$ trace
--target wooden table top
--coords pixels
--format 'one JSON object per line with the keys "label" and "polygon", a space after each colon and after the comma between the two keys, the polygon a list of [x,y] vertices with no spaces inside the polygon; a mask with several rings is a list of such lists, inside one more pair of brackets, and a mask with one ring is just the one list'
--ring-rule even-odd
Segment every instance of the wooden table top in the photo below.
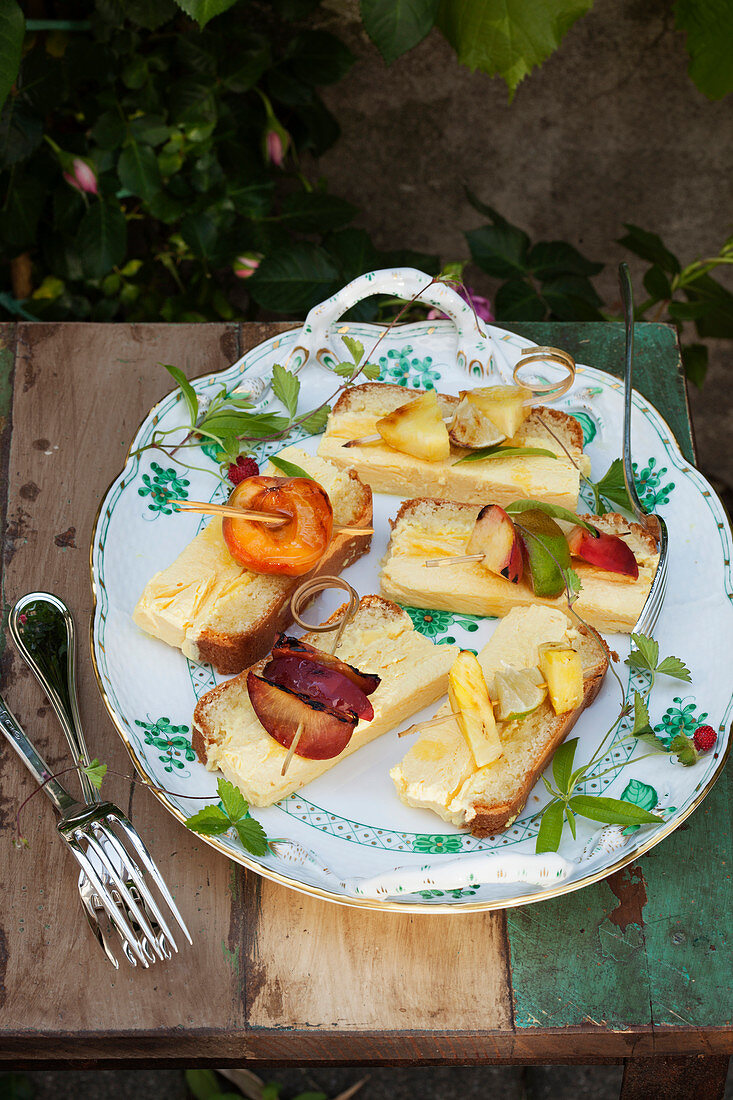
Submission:
{"label": "wooden table top", "polygon": [[[94,943],[78,908],[75,865],[56,838],[54,812],[41,795],[28,805],[22,823],[31,848],[17,851],[10,843],[16,809],[33,788],[31,778],[3,744],[1,809],[0,1057],[6,1064],[117,1065],[366,1064],[614,1061],[651,1055],[725,1055],[732,1049],[730,911],[732,789],[730,768],[693,816],[662,844],[621,873],[573,894],[512,910],[445,917],[347,909],[289,891],[230,862],[177,823],[149,793],[114,775],[106,781],[106,795],[127,809],[167,878],[194,936],[194,945],[163,966],[114,972]],[[248,348],[290,326],[276,324],[106,325],[66,324],[0,325],[4,531],[4,608],[29,589],[44,588],[64,597],[75,613],[80,639],[80,702],[91,752],[125,775],[131,765],[99,697],[85,641],[92,607],[88,562],[89,539],[99,500],[121,467],[137,424],[172,384],[160,362],[177,363],[190,377],[226,367]],[[683,381],[674,331],[662,325],[638,325],[637,385],[669,421],[688,459],[694,456]],[[60,730],[34,679],[7,644],[2,661],[2,693],[52,766],[64,767],[68,755]],[[579,360],[619,373],[623,340],[621,325],[512,325],[537,342],[568,348]]]}

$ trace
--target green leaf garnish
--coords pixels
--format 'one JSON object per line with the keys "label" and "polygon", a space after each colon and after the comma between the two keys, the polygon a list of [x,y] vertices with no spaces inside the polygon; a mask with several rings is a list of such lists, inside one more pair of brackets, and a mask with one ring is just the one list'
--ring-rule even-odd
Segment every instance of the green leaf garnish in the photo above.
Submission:
{"label": "green leaf garnish", "polygon": [[592,533],[597,535],[597,528],[580,516],[563,507],[531,499],[520,499],[513,502],[505,507],[505,511],[510,515],[529,510],[539,510],[552,517],[560,519],[583,527]]}
{"label": "green leaf garnish", "polygon": [[275,363],[273,367],[273,379],[272,386],[274,395],[285,405],[291,419],[296,415],[300,383],[299,379],[279,364]]}
{"label": "green leaf garnish", "polygon": [[689,670],[679,658],[671,656],[663,659],[656,669],[657,673],[664,674],[687,682],[691,682],[691,674]]}
{"label": "green leaf garnish", "polygon": [[278,456],[270,456],[269,462],[288,476],[291,477],[305,478],[310,480],[314,480],[312,476],[300,466]]}
{"label": "green leaf garnish", "polygon": [[631,638],[637,649],[632,651],[626,662],[631,667],[637,669],[645,669],[653,672],[656,671],[659,655],[659,646],[655,640],[644,635],[632,633]]}
{"label": "green leaf garnish", "polygon": [[162,364],[179,386],[181,390],[190,415],[190,427],[195,428],[198,415],[198,398],[194,389],[181,369],[173,365],[167,364]]}
{"label": "green leaf garnish", "polygon": [[698,754],[693,741],[680,732],[673,739],[670,744],[669,749],[670,753],[677,756],[680,763],[685,766],[692,766],[698,761]]}
{"label": "green leaf garnish", "polygon": [[637,737],[654,733],[650,723],[649,710],[641,695],[636,691],[634,694],[634,725],[632,730],[632,734]]}
{"label": "green leaf garnish", "polygon": [[300,421],[300,426],[307,432],[312,435],[320,434],[325,429],[331,409],[327,404],[322,407],[317,408],[305,418]]}
{"label": "green leaf garnish", "polygon": [[542,456],[557,459],[557,454],[545,448],[531,447],[503,447],[498,444],[488,447],[473,451],[457,460],[453,465],[498,458]]}
{"label": "green leaf garnish", "polygon": [[598,494],[603,497],[628,511],[633,512],[633,508],[627,492],[624,477],[622,459],[618,458],[613,460],[608,470],[598,483],[593,483]]}
{"label": "green leaf garnish", "polygon": [[351,355],[353,360],[354,367],[358,367],[364,355],[364,346],[360,341],[345,334],[342,338],[344,344]]}
{"label": "green leaf garnish", "polygon": [[380,378],[381,369],[378,364],[368,363],[362,367],[362,372],[368,380],[376,380]]}
{"label": "green leaf garnish", "polygon": [[574,758],[579,738],[575,737],[564,742],[555,753],[552,762],[553,775],[558,789],[561,793],[566,793],[568,789],[568,784],[572,771]]}
{"label": "green leaf garnish", "polygon": [[550,803],[545,809],[543,813],[539,830],[536,841],[536,852],[540,853],[558,850],[562,833],[564,817],[564,803],[558,800]]}
{"label": "green leaf garnish", "polygon": [[663,824],[663,819],[651,813],[639,806],[617,799],[603,796],[577,795],[570,799],[570,805],[575,812],[587,818],[609,824],[629,825],[634,824]]}
{"label": "green leaf garnish", "polygon": [[240,789],[220,776],[217,786],[218,793],[223,808],[216,805],[208,805],[186,821],[186,828],[202,835],[219,835],[233,827],[245,849],[255,855],[264,856],[268,851],[267,837],[260,823],[249,816],[249,806]]}
{"label": "green leaf garnish", "polygon": [[89,765],[82,766],[81,770],[88,778],[97,791],[101,790],[103,780],[107,771],[107,764],[100,763],[98,759],[94,758]]}

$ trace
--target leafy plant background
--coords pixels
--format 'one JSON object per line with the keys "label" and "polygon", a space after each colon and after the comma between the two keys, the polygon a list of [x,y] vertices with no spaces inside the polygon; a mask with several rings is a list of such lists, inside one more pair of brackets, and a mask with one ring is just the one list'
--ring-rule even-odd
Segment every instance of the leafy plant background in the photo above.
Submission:
{"label": "leafy plant background", "polygon": [[[361,224],[364,215],[319,176],[320,161],[339,139],[339,123],[321,93],[345,78],[356,58],[334,28],[333,7],[355,14],[387,62],[394,62],[437,26],[464,66],[503,78],[511,98],[521,82],[559,48],[565,33],[594,7],[592,0],[363,0],[360,4],[293,0],[83,0],[69,3],[35,3],[26,26],[16,0],[4,0],[0,8],[0,97],[7,96],[0,118],[0,241],[4,262],[0,309],[7,318],[198,321],[279,315],[296,317],[361,271],[404,262],[434,273],[455,256],[379,248]],[[488,221],[464,235],[474,264],[465,278],[488,278],[495,317],[500,320],[599,320],[617,315],[617,302],[604,303],[595,280],[604,267],[565,240],[535,241],[491,206],[490,180],[479,197],[466,196],[466,222],[474,206]],[[685,330],[685,366],[691,378],[701,384],[707,364],[706,338],[733,335],[733,297],[715,270],[733,261],[730,239],[710,256],[677,258],[657,234],[639,226],[618,224],[621,243],[639,257],[646,295],[639,317],[671,320]],[[733,28],[717,0],[676,0],[673,18],[690,54],[690,75],[701,92],[715,100],[730,91],[731,69],[726,61]],[[357,309],[360,317],[386,316],[392,304],[370,301]],[[369,149],[363,149],[363,172],[369,172]]]}

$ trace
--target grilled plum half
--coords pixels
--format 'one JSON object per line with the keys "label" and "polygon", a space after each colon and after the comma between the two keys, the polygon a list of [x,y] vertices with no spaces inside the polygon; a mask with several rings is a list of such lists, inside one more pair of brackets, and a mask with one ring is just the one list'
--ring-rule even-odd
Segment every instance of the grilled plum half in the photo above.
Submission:
{"label": "grilled plum half", "polygon": [[295,750],[296,755],[310,759],[330,759],[339,755],[347,747],[359,718],[354,711],[342,712],[287,688],[270,683],[250,670],[247,677],[249,697],[257,717],[267,733],[285,748],[289,748],[301,723],[303,728]]}
{"label": "grilled plum half", "polygon": [[323,667],[337,671],[343,675],[353,683],[367,696],[374,692],[381,681],[379,675],[366,673],[348,664],[332,654],[320,650],[315,647],[296,638],[281,633],[276,639],[272,649],[272,657],[296,657],[313,662]]}

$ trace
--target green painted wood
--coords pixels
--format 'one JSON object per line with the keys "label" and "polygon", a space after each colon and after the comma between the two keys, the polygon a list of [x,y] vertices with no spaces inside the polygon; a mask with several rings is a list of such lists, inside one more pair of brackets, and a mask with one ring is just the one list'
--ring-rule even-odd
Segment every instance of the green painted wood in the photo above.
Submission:
{"label": "green painted wood", "polygon": [[[690,421],[685,382],[676,330],[670,325],[643,322],[635,324],[634,385],[659,411],[670,426],[686,458],[694,462],[694,440]],[[501,323],[503,327],[525,336],[537,344],[555,346],[566,350],[580,363],[596,367],[620,377],[623,373],[625,339],[623,325],[619,323],[528,323]]]}
{"label": "green painted wood", "polygon": [[[733,775],[729,768],[701,806],[673,835],[631,867],[602,882],[571,895],[507,913],[516,1025],[521,1028],[562,1027],[594,1022],[612,1027],[731,1027],[729,980],[733,967],[733,946],[727,917],[733,862]],[[693,440],[676,332],[667,325],[637,324],[636,331],[635,385],[666,418],[687,458],[694,459]],[[555,345],[569,351],[577,360],[620,375],[623,368],[624,335],[622,325],[586,324],[522,324],[507,326],[538,343]]]}

